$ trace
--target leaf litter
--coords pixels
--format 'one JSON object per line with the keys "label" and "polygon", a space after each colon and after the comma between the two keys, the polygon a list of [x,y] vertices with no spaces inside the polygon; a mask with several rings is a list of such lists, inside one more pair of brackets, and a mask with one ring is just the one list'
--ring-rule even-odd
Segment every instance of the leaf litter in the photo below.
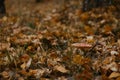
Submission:
{"label": "leaf litter", "polygon": [[72,0],[63,4],[62,1],[58,2],[54,0],[44,0],[46,1],[38,4],[32,2],[32,0],[28,3],[25,1],[21,1],[21,5],[20,3],[19,7],[16,0],[10,0],[16,2],[11,8],[10,5],[10,1],[6,2],[8,11],[8,15],[0,19],[0,79],[5,80],[9,79],[10,80],[18,79],[19,80],[52,80],[50,79],[57,80],[81,80],[79,79],[86,80],[120,80],[120,28],[119,30],[120,24],[120,19],[116,16],[120,13],[116,11],[114,6],[93,9],[93,10],[86,12],[81,12],[81,6],[77,0]]}

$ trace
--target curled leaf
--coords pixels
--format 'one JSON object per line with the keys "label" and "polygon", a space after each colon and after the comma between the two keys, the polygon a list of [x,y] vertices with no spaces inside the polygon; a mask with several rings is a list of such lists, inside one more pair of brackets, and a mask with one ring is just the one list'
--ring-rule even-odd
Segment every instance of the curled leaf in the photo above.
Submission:
{"label": "curled leaf", "polygon": [[112,72],[109,77],[111,80],[111,78],[115,78],[120,77],[120,73],[114,72]]}
{"label": "curled leaf", "polygon": [[54,69],[63,73],[67,73],[68,71],[69,70],[65,69],[65,67],[60,65],[57,65],[53,68],[56,68]]}
{"label": "curled leaf", "polygon": [[91,48],[93,46],[91,44],[83,43],[73,43],[72,46],[78,48]]}

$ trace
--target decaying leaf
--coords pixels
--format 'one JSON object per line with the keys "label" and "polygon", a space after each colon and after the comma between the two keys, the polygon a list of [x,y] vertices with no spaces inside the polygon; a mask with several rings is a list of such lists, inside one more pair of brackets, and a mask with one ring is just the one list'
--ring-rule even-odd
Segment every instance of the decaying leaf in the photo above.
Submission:
{"label": "decaying leaf", "polygon": [[104,29],[104,33],[107,33],[111,31],[112,30],[112,26],[106,25],[105,24],[103,31]]}
{"label": "decaying leaf", "polygon": [[26,68],[29,68],[31,64],[32,60],[32,58],[30,58],[26,64]]}
{"label": "decaying leaf", "polygon": [[65,73],[69,72],[64,66],[60,65],[56,65],[54,68],[54,69],[63,73]]}
{"label": "decaying leaf", "polygon": [[10,46],[10,44],[8,43],[0,43],[0,51],[3,50],[5,50],[9,48]]}
{"label": "decaying leaf", "polygon": [[116,72],[112,72],[109,77],[110,79],[120,77],[120,73]]}
{"label": "decaying leaf", "polygon": [[120,77],[119,77],[115,80],[120,80]]}
{"label": "decaying leaf", "polygon": [[87,34],[93,35],[94,33],[94,29],[91,27],[87,25],[85,27],[84,25],[84,30],[85,30]]}
{"label": "decaying leaf", "polygon": [[116,55],[120,54],[116,51],[111,51],[111,53],[110,51],[111,55]]}
{"label": "decaying leaf", "polygon": [[31,57],[27,54],[23,54],[20,58],[21,61],[23,62],[27,62],[30,58]]}
{"label": "decaying leaf", "polygon": [[109,64],[116,59],[113,57],[106,57],[102,63],[105,65]]}
{"label": "decaying leaf", "polygon": [[73,43],[72,46],[78,48],[91,48],[93,46],[91,44],[83,43]]}
{"label": "decaying leaf", "polygon": [[87,41],[88,43],[92,43],[95,42],[94,37],[92,36],[87,36]]}
{"label": "decaying leaf", "polygon": [[23,63],[20,67],[24,70],[25,68],[26,70],[26,63]]}
{"label": "decaying leaf", "polygon": [[82,14],[81,14],[80,18],[83,22],[84,21],[88,20],[89,16],[89,14],[88,13],[84,13]]}
{"label": "decaying leaf", "polygon": [[73,63],[76,64],[83,64],[83,58],[84,60],[83,56],[79,55],[74,55],[73,58]]}
{"label": "decaying leaf", "polygon": [[[120,0],[100,0],[106,2],[100,5],[100,7],[84,12],[82,11],[84,3],[83,4],[83,0],[25,0],[21,0],[20,3],[21,3],[19,7],[14,7],[18,5],[18,0],[0,0],[2,1],[6,1],[7,7],[7,15],[2,17],[0,20],[0,80],[81,80],[79,79],[86,80],[120,80],[120,28],[119,30],[120,23],[119,14],[119,10],[115,9],[116,4],[108,6],[108,1],[120,1]],[[84,5],[91,4],[93,4],[87,7],[95,7],[97,1],[93,0],[88,0],[91,2]],[[37,4],[32,1],[41,1]],[[10,6],[12,1],[15,5]],[[2,5],[0,1],[0,10]],[[107,5],[103,7],[102,5]],[[1,17],[1,13],[0,16]]]}
{"label": "decaying leaf", "polygon": [[10,75],[9,74],[7,71],[3,71],[2,74],[3,77],[5,78],[9,78]]}

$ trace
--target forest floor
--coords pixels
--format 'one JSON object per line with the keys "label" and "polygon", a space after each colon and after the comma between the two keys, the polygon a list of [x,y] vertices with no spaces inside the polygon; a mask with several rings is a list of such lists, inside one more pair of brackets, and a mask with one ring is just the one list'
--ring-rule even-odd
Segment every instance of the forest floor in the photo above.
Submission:
{"label": "forest floor", "polygon": [[35,0],[6,0],[6,5],[7,13],[4,17],[0,18],[0,80],[120,80],[120,22],[120,17],[119,13],[115,7],[116,6],[112,6],[96,8],[86,12],[83,12],[81,9],[82,2],[78,0],[71,0],[68,4],[68,2],[64,3],[63,0],[58,1],[54,0],[46,0],[39,3],[35,3]]}

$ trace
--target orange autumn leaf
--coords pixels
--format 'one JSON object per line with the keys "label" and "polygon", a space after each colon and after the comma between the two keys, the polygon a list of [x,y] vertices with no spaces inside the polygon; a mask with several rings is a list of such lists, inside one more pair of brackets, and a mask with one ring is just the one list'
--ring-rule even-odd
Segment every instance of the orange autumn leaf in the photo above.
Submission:
{"label": "orange autumn leaf", "polygon": [[81,13],[80,19],[83,21],[85,21],[89,19],[89,14],[87,13],[83,13],[82,15]]}
{"label": "orange autumn leaf", "polygon": [[30,74],[32,75],[37,74],[38,70],[36,69],[34,70],[30,69],[29,71],[29,75]]}
{"label": "orange autumn leaf", "polygon": [[103,30],[104,30],[105,33],[110,32],[112,30],[112,26],[106,25],[105,25]]}
{"label": "orange autumn leaf", "polygon": [[20,72],[20,74],[24,75],[28,75],[28,72],[26,70],[22,70],[18,72]]}
{"label": "orange autumn leaf", "polygon": [[84,29],[87,34],[94,34],[94,32],[93,28],[89,26],[85,26]]}
{"label": "orange autumn leaf", "polygon": [[26,50],[28,50],[26,51],[32,50],[33,46],[28,46]]}
{"label": "orange autumn leaf", "polygon": [[72,60],[74,64],[83,64],[83,58],[84,60],[83,56],[79,55],[74,55]]}

